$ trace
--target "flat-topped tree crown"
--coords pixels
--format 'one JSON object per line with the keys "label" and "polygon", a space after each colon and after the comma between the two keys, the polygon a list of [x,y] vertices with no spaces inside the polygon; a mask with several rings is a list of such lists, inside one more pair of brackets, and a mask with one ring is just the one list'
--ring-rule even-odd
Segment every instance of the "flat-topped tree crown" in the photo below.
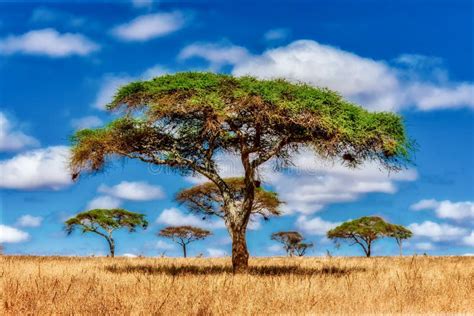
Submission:
{"label": "flat-topped tree crown", "polygon": [[117,208],[115,209],[95,209],[79,213],[65,221],[65,229],[69,236],[75,229],[80,229],[84,233],[94,233],[103,237],[106,239],[109,245],[110,253],[111,257],[114,257],[115,251],[115,243],[113,237],[113,233],[116,229],[127,228],[130,232],[134,232],[138,228],[146,229],[148,225],[145,215],[129,211],[124,209]]}
{"label": "flat-topped tree crown", "polygon": [[158,236],[174,239],[180,239],[187,243],[197,240],[203,239],[211,235],[210,231],[197,227],[187,225],[182,226],[173,226],[167,227],[161,230],[158,234]]}
{"label": "flat-topped tree crown", "polygon": [[[225,202],[218,186],[211,181],[196,185],[190,188],[181,190],[176,196],[176,201],[186,206],[192,212],[209,216],[217,216],[227,221],[229,215],[225,206]],[[255,191],[255,195],[253,205],[251,211],[252,214],[261,216],[266,220],[273,216],[277,216],[281,215],[280,207],[282,203],[279,199],[277,194],[262,187],[258,186]],[[232,190],[234,201],[242,203],[245,198],[245,179],[241,177],[223,178],[227,186]]]}
{"label": "flat-topped tree crown", "polygon": [[210,231],[197,227],[186,225],[182,226],[170,226],[163,229],[158,232],[157,236],[161,237],[168,238],[182,246],[183,253],[183,257],[187,258],[187,245],[192,242],[204,239],[213,234]]}
{"label": "flat-topped tree crown", "polygon": [[127,155],[160,164],[173,164],[189,171],[195,171],[194,167],[210,168],[216,165],[206,166],[208,155],[221,150],[245,151],[256,154],[252,164],[257,165],[272,157],[285,158],[294,145],[301,144],[307,145],[326,158],[342,157],[354,164],[360,163],[367,159],[379,160],[386,167],[395,168],[407,160],[410,148],[410,142],[406,135],[401,117],[395,114],[370,112],[345,100],[338,94],[330,90],[317,88],[304,84],[293,84],[281,79],[271,80],[258,80],[251,77],[235,77],[221,74],[188,72],[161,76],[149,81],[133,82],[120,88],[111,103],[107,106],[109,110],[124,109],[128,114],[139,110],[143,115],[139,118],[127,115],[100,129],[79,131],[74,138],[75,145],[73,149],[72,166],[75,172],[100,170],[105,162],[105,156],[112,154]]}
{"label": "flat-topped tree crown", "polygon": [[412,233],[403,226],[389,223],[380,217],[376,216],[366,216],[358,219],[342,223],[342,224],[328,231],[326,236],[330,239],[339,240],[348,240],[361,246],[367,257],[371,257],[371,247],[373,242],[380,238],[387,237],[395,237],[401,248],[401,240],[411,237]]}
{"label": "flat-topped tree crown", "polygon": [[281,232],[276,232],[271,235],[271,239],[278,242],[282,244],[285,250],[289,256],[297,255],[299,256],[303,256],[309,248],[313,247],[313,244],[311,243],[304,242],[304,237],[299,232],[295,231],[279,231]]}
{"label": "flat-topped tree crown", "polygon": [[403,240],[411,238],[413,234],[410,230],[405,227],[401,225],[392,224],[392,225],[388,234],[388,236],[394,238],[399,246],[399,251],[401,257],[402,255],[402,248]]}
{"label": "flat-topped tree crown", "polygon": [[[200,173],[218,186],[226,207],[234,216],[230,230],[233,240],[233,264],[237,271],[247,268],[248,255],[245,239],[245,234],[255,195],[255,174],[259,166],[271,159],[284,166],[300,148],[311,148],[317,156],[327,159],[342,160],[352,167],[369,160],[375,160],[388,169],[399,169],[409,160],[410,144],[401,117],[391,113],[372,113],[343,99],[339,94],[328,89],[315,88],[305,84],[294,84],[282,79],[260,80],[250,77],[234,77],[229,75],[197,72],[187,72],[161,76],[148,81],[137,81],[124,86],[118,90],[108,109],[123,113],[122,117],[101,128],[78,131],[73,138],[71,169],[74,179],[82,172],[95,172],[101,170],[110,159],[117,156],[135,159],[161,166],[167,166],[184,174]],[[244,170],[245,194],[242,204],[235,206],[233,195],[238,194],[229,187],[222,178],[216,162],[216,156],[223,153],[233,153],[239,156]]]}

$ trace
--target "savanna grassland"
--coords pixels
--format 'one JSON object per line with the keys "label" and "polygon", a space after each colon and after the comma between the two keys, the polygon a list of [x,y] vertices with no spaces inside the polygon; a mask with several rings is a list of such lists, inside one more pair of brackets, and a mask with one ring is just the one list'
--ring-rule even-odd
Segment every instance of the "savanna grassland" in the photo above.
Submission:
{"label": "savanna grassland", "polygon": [[248,274],[233,275],[229,258],[215,259],[194,258],[188,259],[154,258],[93,258],[5,256],[0,258],[1,294],[2,303],[0,314],[13,315],[81,314],[145,315],[156,314],[170,315],[187,314],[205,315],[216,314],[252,314],[256,315],[282,313],[286,314],[335,313],[347,314],[392,313],[474,313],[474,257],[334,258],[253,258],[250,262],[251,267]]}

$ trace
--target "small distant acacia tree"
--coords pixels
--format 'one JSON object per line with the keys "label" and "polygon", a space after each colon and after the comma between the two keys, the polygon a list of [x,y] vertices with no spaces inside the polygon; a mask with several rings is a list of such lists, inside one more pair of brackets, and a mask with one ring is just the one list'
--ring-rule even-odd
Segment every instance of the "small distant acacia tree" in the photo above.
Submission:
{"label": "small distant acacia tree", "polygon": [[114,258],[115,252],[115,242],[113,236],[114,231],[121,228],[127,228],[130,232],[134,232],[138,228],[146,229],[148,225],[145,215],[121,209],[94,209],[80,213],[69,219],[65,222],[66,230],[69,236],[75,229],[80,229],[84,233],[94,233],[106,239],[109,247],[110,256]]}
{"label": "small distant acacia tree", "polygon": [[399,253],[401,257],[403,254],[402,252],[403,240],[411,238],[413,234],[410,230],[403,226],[399,225],[392,224],[392,226],[389,233],[388,232],[388,237],[391,237],[395,239],[397,244],[399,248]]}
{"label": "small distant acacia tree", "polygon": [[305,255],[307,250],[310,248],[311,248],[315,245],[313,243],[301,242],[297,244],[295,248],[296,248],[295,250],[297,255],[300,256],[300,257]]}
{"label": "small distant acacia tree", "polygon": [[335,228],[327,232],[327,238],[335,240],[347,240],[352,241],[352,245],[357,244],[362,247],[364,252],[367,257],[371,256],[373,242],[384,237],[395,237],[401,239],[409,238],[407,237],[401,238],[408,235],[402,235],[402,230],[400,229],[402,226],[389,223],[385,221],[380,217],[376,216],[367,216],[369,217],[364,217],[351,221],[346,222]]}
{"label": "small distant acacia tree", "polygon": [[[182,190],[176,195],[176,201],[185,206],[192,212],[203,216],[203,219],[213,216],[223,219],[227,227],[230,227],[232,222],[236,219],[232,218],[233,214],[225,207],[225,203],[220,192],[219,187],[212,182],[206,182],[190,188]],[[251,217],[260,216],[266,221],[272,216],[278,216],[282,214],[279,208],[282,203],[275,192],[269,191],[265,189],[258,184],[255,190],[255,194],[253,204],[251,210]],[[244,178],[235,177],[233,178],[224,178],[226,184],[234,193],[235,204],[243,203],[245,195],[245,182]],[[229,232],[232,237],[232,232],[230,229]]]}
{"label": "small distant acacia tree", "polygon": [[[368,161],[374,161],[391,170],[398,170],[408,163],[412,144],[406,134],[402,118],[396,114],[384,112],[376,113],[368,111],[345,100],[336,92],[303,84],[295,84],[282,79],[260,80],[248,76],[238,77],[223,74],[188,72],[165,75],[148,81],[136,81],[120,88],[107,108],[111,111],[120,111],[123,115],[102,128],[80,130],[74,135],[70,163],[72,178],[77,179],[80,174],[86,172],[98,172],[115,157],[135,159],[154,165],[170,167],[184,175],[200,174],[217,186],[228,220],[228,230],[232,239],[232,261],[234,272],[245,272],[248,268],[248,253],[246,239],[246,232],[255,199],[258,169],[266,162],[271,161],[281,168],[291,163],[291,158],[302,149],[312,149],[316,156],[353,167]],[[245,187],[243,192],[236,192],[224,180],[216,159],[222,153],[235,153],[242,164]]]}
{"label": "small distant acacia tree", "polygon": [[187,256],[187,245],[192,242],[204,239],[213,234],[209,231],[201,228],[190,226],[170,226],[161,230],[156,234],[160,237],[168,238],[182,246],[183,253],[183,257],[186,258]]}
{"label": "small distant acacia tree", "polygon": [[304,242],[304,238],[299,232],[293,231],[283,231],[281,232],[277,232],[272,234],[271,239],[276,241],[282,243],[285,250],[290,257],[296,255],[300,256],[304,256],[308,248],[314,247],[312,243]]}

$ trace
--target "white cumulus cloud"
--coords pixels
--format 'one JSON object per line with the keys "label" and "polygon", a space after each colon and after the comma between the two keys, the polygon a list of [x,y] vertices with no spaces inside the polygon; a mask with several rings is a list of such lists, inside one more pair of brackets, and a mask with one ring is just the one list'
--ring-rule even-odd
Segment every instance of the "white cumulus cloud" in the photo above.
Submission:
{"label": "white cumulus cloud", "polygon": [[415,237],[425,237],[430,239],[436,242],[443,241],[449,241],[458,240],[467,234],[467,230],[466,229],[448,224],[442,223],[438,223],[431,221],[425,221],[421,223],[411,223],[408,227],[413,233]]}
{"label": "white cumulus cloud", "polygon": [[154,65],[143,72],[137,76],[132,76],[125,74],[109,74],[105,75],[101,82],[95,99],[93,103],[92,102],[92,107],[97,109],[104,110],[107,104],[112,101],[113,97],[117,91],[120,87],[129,83],[135,80],[148,80],[154,77],[162,75],[170,71],[160,65]]}
{"label": "white cumulus cloud", "polygon": [[183,48],[178,57],[179,59],[184,60],[195,57],[202,58],[210,63],[212,69],[216,70],[225,65],[233,65],[242,62],[250,56],[247,50],[242,47],[229,44],[200,43],[194,43]]}
{"label": "white cumulus cloud", "polygon": [[54,29],[50,28],[33,30],[21,35],[11,35],[4,38],[0,39],[0,54],[7,55],[18,53],[33,55],[43,55],[51,57],[65,57],[73,55],[85,56],[99,49],[99,45],[93,42],[86,37],[78,33],[60,33]]}
{"label": "white cumulus cloud", "polygon": [[192,214],[183,214],[179,209],[175,208],[169,208],[163,210],[156,220],[156,223],[171,226],[180,226],[187,225],[201,227],[208,229],[218,229],[225,228],[225,223],[221,220],[203,220],[197,216]]}
{"label": "white cumulus cloud", "polygon": [[272,29],[267,31],[264,35],[264,39],[267,41],[273,41],[282,40],[288,37],[290,33],[290,30],[286,28],[275,28],[277,29]]}
{"label": "white cumulus cloud", "polygon": [[119,208],[123,202],[119,199],[114,197],[108,196],[99,196],[91,200],[87,205],[87,209],[110,209]]}
{"label": "white cumulus cloud", "polygon": [[44,219],[40,216],[34,216],[28,214],[21,216],[17,221],[17,226],[24,227],[39,227],[41,224],[43,220]]}
{"label": "white cumulus cloud", "polygon": [[58,190],[72,184],[71,177],[68,170],[68,158],[70,154],[69,147],[65,146],[52,146],[50,147],[27,151],[5,160],[0,161],[0,188],[17,189],[49,189]]}
{"label": "white cumulus cloud", "polygon": [[470,234],[462,238],[464,239],[462,240],[465,245],[472,246],[474,247],[474,229]]}
{"label": "white cumulus cloud", "polygon": [[433,199],[425,199],[411,205],[411,209],[416,211],[423,210],[433,210],[438,218],[443,218],[457,220],[474,219],[474,202],[470,201],[457,202],[453,202],[449,200],[438,201]]}
{"label": "white cumulus cloud", "polygon": [[165,242],[166,241],[159,240],[154,244],[154,248],[160,250],[170,250],[175,248],[175,246],[173,244]]}
{"label": "white cumulus cloud", "polygon": [[0,152],[5,151],[15,151],[20,150],[26,147],[36,146],[40,143],[36,139],[30,136],[25,134],[21,131],[17,129],[19,128],[2,112],[0,112]]}
{"label": "white cumulus cloud", "polygon": [[269,251],[271,253],[280,254],[284,254],[284,250],[282,246],[283,245],[272,245],[268,247],[267,246],[267,251]]}
{"label": "white cumulus cloud", "polygon": [[414,245],[415,248],[421,250],[431,250],[435,249],[435,247],[432,243],[428,242],[419,242]]}
{"label": "white cumulus cloud", "polygon": [[123,75],[124,76],[116,75],[106,75],[101,84],[98,92],[96,96],[95,100],[92,105],[93,107],[101,110],[105,110],[105,106],[111,101],[117,90],[117,89],[133,80],[133,78],[129,76]]}
{"label": "white cumulus cloud", "polygon": [[[409,169],[396,173],[389,173],[383,170],[375,163],[367,163],[355,169],[348,168],[337,162],[333,164],[319,159],[311,152],[306,149],[293,157],[293,165],[284,171],[276,171],[272,169],[272,161],[265,164],[259,171],[262,181],[273,189],[285,203],[282,208],[285,214],[296,213],[310,214],[319,211],[329,204],[354,201],[364,194],[373,193],[381,193],[394,194],[397,190],[397,182],[412,181],[417,179],[417,170]],[[243,176],[244,172],[239,157],[231,155],[223,155],[216,158],[222,177],[230,177]],[[207,181],[203,176],[187,177],[188,182],[201,183]]]}
{"label": "white cumulus cloud", "polygon": [[208,248],[207,250],[209,257],[222,257],[226,256],[226,252],[224,250],[216,248]]}
{"label": "white cumulus cloud", "polygon": [[[316,86],[325,87],[338,91],[347,98],[369,109],[376,110],[397,110],[413,106],[421,110],[432,110],[448,108],[469,107],[474,109],[474,84],[470,82],[460,82],[450,81],[447,75],[447,71],[439,67],[438,63],[433,63],[434,58],[417,55],[402,55],[392,63],[388,61],[371,59],[333,46],[322,44],[312,40],[297,40],[286,46],[269,49],[258,55],[243,54],[245,48],[233,45],[224,46],[217,44],[194,45],[186,47],[181,54],[189,51],[186,55],[204,58],[210,62],[211,66],[224,62],[234,65],[232,72],[236,76],[251,75],[264,79],[275,78],[284,78],[296,82],[303,82]],[[237,56],[232,58],[226,56]]]}
{"label": "white cumulus cloud", "polygon": [[29,239],[29,234],[27,233],[12,227],[0,224],[0,244],[3,243],[14,243],[23,242]]}
{"label": "white cumulus cloud", "polygon": [[416,171],[411,169],[389,174],[385,171],[380,169],[376,163],[367,163],[355,169],[348,168],[337,162],[333,164],[319,160],[310,151],[303,151],[293,159],[294,164],[285,172],[266,171],[262,173],[263,179],[276,190],[282,200],[286,202],[283,208],[286,213],[300,212],[306,214],[313,213],[320,210],[329,204],[354,201],[364,194],[373,193],[381,193],[394,194],[397,190],[396,182],[405,181],[414,181],[417,177]]}
{"label": "white cumulus cloud", "polygon": [[71,124],[72,126],[75,130],[79,130],[89,128],[94,128],[102,125],[103,121],[99,118],[96,116],[86,116],[84,117],[83,117],[71,120]]}
{"label": "white cumulus cloud", "polygon": [[158,186],[154,186],[149,184],[145,182],[135,182],[123,181],[118,184],[114,186],[110,187],[103,184],[99,187],[98,191],[113,197],[126,200],[141,201],[145,201],[152,200],[161,199],[165,197],[162,187]]}
{"label": "white cumulus cloud", "polygon": [[168,13],[157,13],[139,16],[127,23],[116,26],[112,31],[115,36],[126,41],[146,41],[157,37],[161,37],[174,32],[184,27],[186,18],[182,12],[170,12]]}
{"label": "white cumulus cloud", "polygon": [[315,217],[311,219],[303,215],[298,217],[296,223],[297,227],[303,231],[308,234],[313,235],[325,236],[328,230],[332,229],[341,224],[341,223],[337,222],[326,221],[319,217]]}

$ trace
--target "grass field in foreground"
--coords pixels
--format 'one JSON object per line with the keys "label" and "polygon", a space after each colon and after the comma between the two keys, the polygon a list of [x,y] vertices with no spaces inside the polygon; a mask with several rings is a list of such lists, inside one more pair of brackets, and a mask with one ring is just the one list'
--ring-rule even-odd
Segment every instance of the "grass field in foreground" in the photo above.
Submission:
{"label": "grass field in foreground", "polygon": [[336,258],[251,258],[250,274],[232,275],[229,258],[210,259],[198,258],[181,259],[161,258],[100,258],[0,256],[1,294],[2,303],[0,314],[14,315],[81,314],[115,314],[119,315],[138,314],[162,314],[166,315],[189,314],[209,315],[214,314],[260,314],[356,313],[474,313],[474,257],[424,257]]}

